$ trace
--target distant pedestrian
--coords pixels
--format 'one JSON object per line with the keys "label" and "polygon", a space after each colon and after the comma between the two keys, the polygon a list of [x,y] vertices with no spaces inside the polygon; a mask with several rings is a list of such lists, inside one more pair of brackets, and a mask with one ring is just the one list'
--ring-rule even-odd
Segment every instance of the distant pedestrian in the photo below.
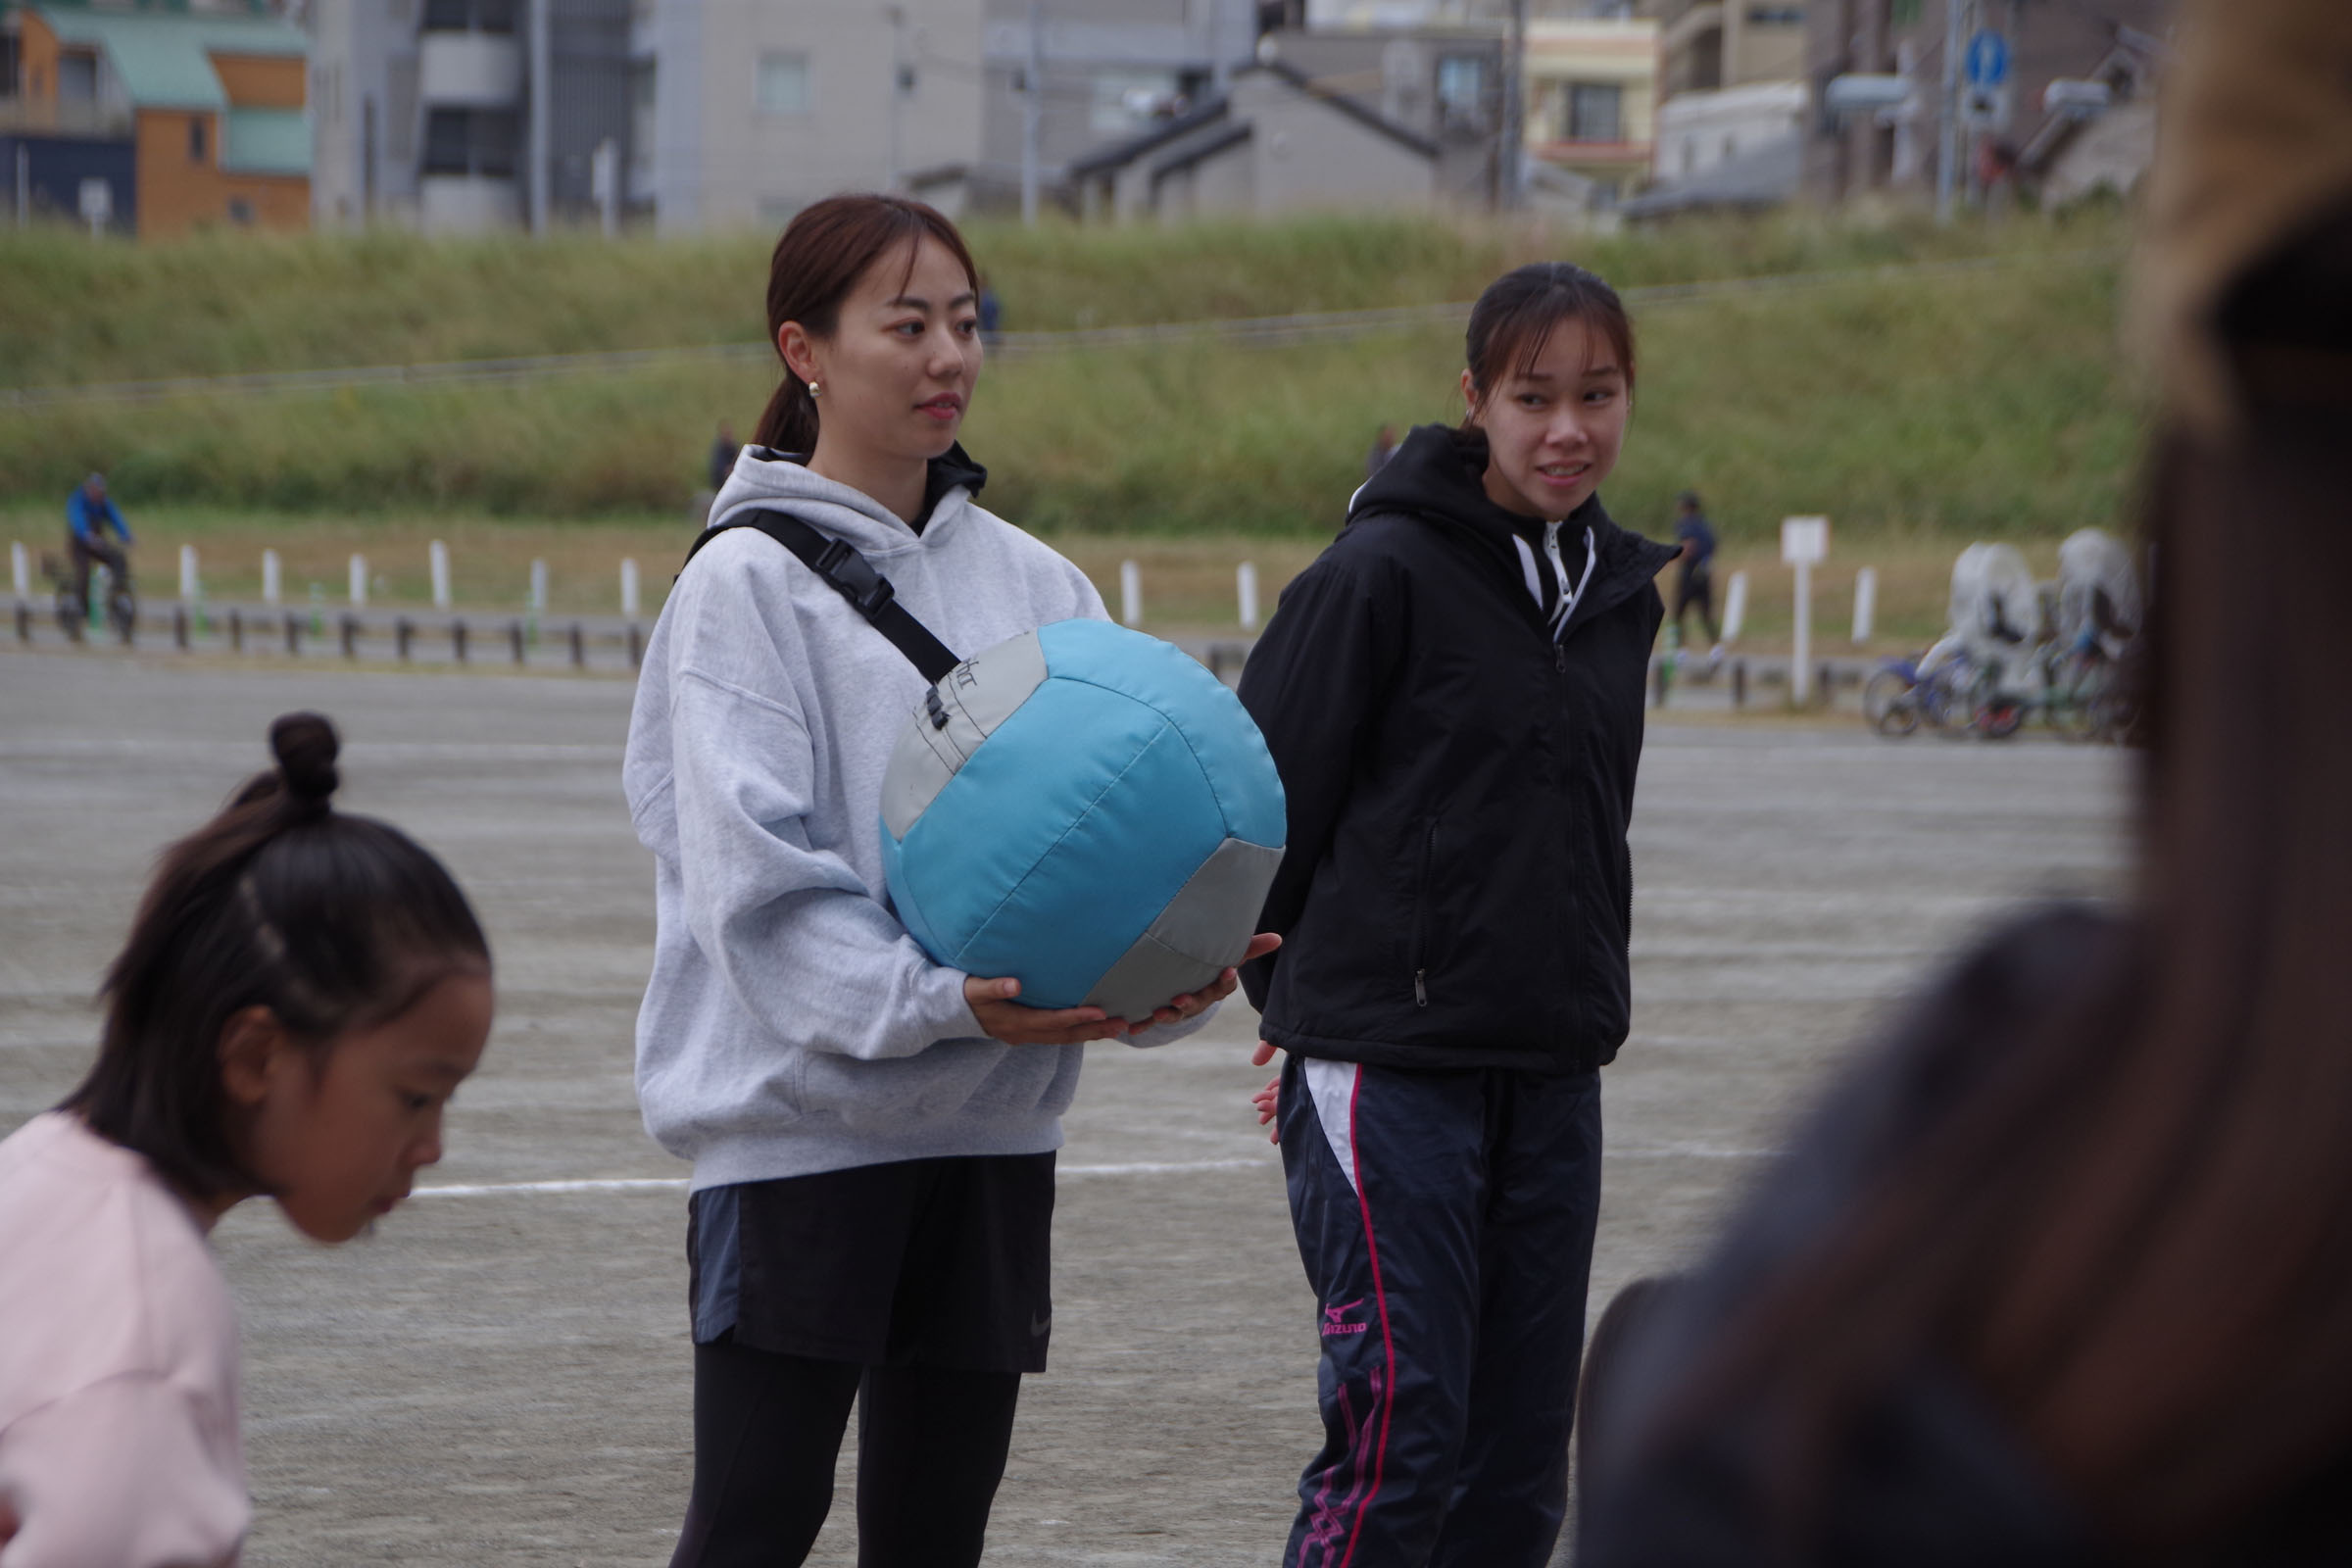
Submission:
{"label": "distant pedestrian", "polygon": [[119,586],[129,582],[128,563],[122,550],[107,542],[106,531],[110,526],[125,547],[135,542],[122,514],[110,498],[105,475],[93,471],[69,499],[67,506],[68,539],[76,600],[86,613],[89,603],[89,579],[93,563],[105,564]]}
{"label": "distant pedestrian", "polygon": [[729,422],[721,421],[709,457],[708,477],[709,489],[714,494],[723,487],[731,474],[741,449]]}
{"label": "distant pedestrian", "polygon": [[1678,579],[1672,620],[1680,635],[1688,610],[1697,608],[1713,658],[1721,655],[1721,637],[1715,616],[1712,587],[1712,565],[1718,540],[1703,513],[1697,493],[1687,490],[1678,497],[1677,542],[1680,548]]}
{"label": "distant pedestrian", "polygon": [[1001,337],[1002,302],[987,275],[981,277],[976,309],[979,334],[984,346],[994,347]]}
{"label": "distant pedestrian", "polygon": [[1367,456],[1365,474],[1367,481],[1376,476],[1395,455],[1397,447],[1397,441],[1393,424],[1385,423],[1379,427],[1373,444]]}

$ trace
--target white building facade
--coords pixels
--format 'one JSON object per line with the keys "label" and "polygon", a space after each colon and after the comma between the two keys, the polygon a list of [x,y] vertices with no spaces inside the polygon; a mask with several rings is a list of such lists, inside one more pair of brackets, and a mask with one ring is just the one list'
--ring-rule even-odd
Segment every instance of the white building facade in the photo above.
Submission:
{"label": "white building facade", "polygon": [[842,190],[903,188],[942,195],[964,177],[979,154],[982,95],[981,0],[634,0],[630,38],[636,112],[628,193],[664,232],[746,226],[778,227],[801,208]]}

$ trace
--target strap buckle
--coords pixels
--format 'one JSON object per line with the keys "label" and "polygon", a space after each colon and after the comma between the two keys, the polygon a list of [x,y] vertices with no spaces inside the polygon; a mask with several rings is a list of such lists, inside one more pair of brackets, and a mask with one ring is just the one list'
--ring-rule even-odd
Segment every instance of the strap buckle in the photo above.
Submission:
{"label": "strap buckle", "polygon": [[812,564],[813,568],[869,620],[878,615],[895,598],[895,588],[887,579],[878,574],[860,555],[841,539],[829,539]]}

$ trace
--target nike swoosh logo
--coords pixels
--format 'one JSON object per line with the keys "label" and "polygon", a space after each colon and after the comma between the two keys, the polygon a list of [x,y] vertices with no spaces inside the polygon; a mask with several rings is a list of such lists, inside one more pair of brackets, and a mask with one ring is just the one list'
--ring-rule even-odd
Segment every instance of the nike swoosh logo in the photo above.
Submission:
{"label": "nike swoosh logo", "polygon": [[1030,1327],[1031,1337],[1043,1337],[1049,1332],[1052,1321],[1052,1315],[1050,1310],[1041,1316],[1033,1316]]}

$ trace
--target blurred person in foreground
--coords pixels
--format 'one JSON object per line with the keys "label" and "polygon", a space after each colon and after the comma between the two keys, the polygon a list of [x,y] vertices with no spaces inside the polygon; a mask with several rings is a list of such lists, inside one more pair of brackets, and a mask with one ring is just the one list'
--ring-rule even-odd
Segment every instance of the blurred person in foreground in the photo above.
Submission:
{"label": "blurred person in foreground", "polygon": [[118,584],[129,582],[129,571],[124,550],[107,542],[106,533],[110,526],[124,548],[135,542],[122,514],[110,497],[104,473],[93,472],[72,493],[67,504],[68,541],[76,599],[86,612],[89,602],[89,583],[93,563],[105,564]]}
{"label": "blurred person in foreground", "polygon": [[2352,733],[2341,720],[2334,650],[2352,545],[2352,7],[2327,0],[2210,0],[2185,15],[2137,278],[2139,337],[2158,350],[2166,407],[2145,494],[2157,563],[2136,888],[2122,908],[2053,907],[2019,920],[1958,963],[1832,1094],[1704,1268],[1634,1335],[1590,1444],[1581,1561],[1593,1568],[1747,1563],[2340,1563],[2352,1560],[2352,991],[2342,976],[2352,906]]}

